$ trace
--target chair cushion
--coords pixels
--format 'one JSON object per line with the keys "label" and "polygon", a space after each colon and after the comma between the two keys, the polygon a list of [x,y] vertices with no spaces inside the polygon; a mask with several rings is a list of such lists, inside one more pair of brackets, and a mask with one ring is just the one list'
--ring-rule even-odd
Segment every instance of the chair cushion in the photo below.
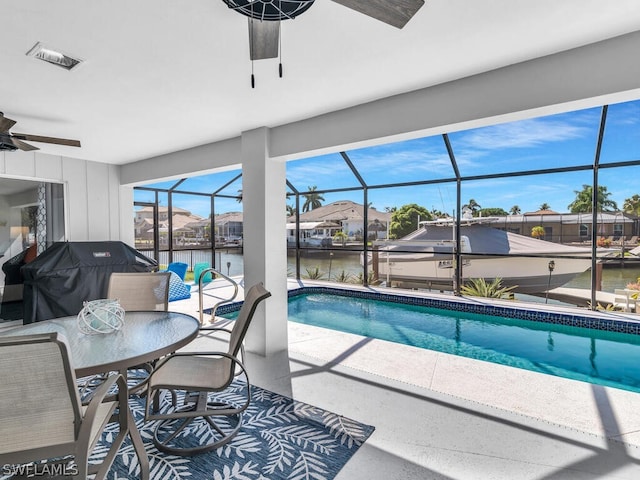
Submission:
{"label": "chair cushion", "polygon": [[179,277],[175,272],[170,272],[169,295],[168,301],[170,302],[178,300],[187,299],[191,297],[190,289],[190,285],[185,284]]}

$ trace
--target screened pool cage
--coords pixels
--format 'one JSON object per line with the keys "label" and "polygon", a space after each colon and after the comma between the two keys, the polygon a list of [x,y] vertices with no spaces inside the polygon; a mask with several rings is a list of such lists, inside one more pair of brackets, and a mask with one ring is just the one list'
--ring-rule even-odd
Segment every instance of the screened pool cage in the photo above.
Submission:
{"label": "screened pool cage", "polygon": [[[640,196],[627,188],[627,178],[640,178],[640,126],[620,127],[640,118],[639,101],[451,133],[411,141],[411,157],[396,155],[403,144],[381,146],[290,162],[287,166],[287,234],[289,276],[370,285],[460,293],[463,285],[475,277],[502,281],[505,288],[547,299],[554,288],[562,285],[578,272],[588,276],[588,306],[596,308],[596,291],[602,288],[602,267],[615,263],[616,267],[640,268],[631,252],[637,245]],[[189,190],[187,177],[169,184],[135,187],[136,247],[162,264],[181,261],[193,266],[204,261],[226,274],[242,274],[242,181],[240,172],[216,182],[216,174],[208,175],[210,191]],[[550,202],[570,190],[577,196],[564,213],[552,210],[546,202],[536,211],[522,213],[517,206],[536,192],[548,192]],[[515,204],[509,212],[503,208],[483,208],[474,199],[481,195],[484,205],[509,194]],[[209,216],[189,217],[188,205],[195,199],[209,203]],[[305,185],[297,170],[318,167],[314,182],[325,184],[320,187]],[[478,239],[470,229],[474,224],[484,233]],[[621,209],[610,196],[626,198]],[[373,174],[374,169],[388,169],[383,177]],[[403,194],[412,200],[393,204]],[[233,201],[239,211],[229,212],[228,204]],[[320,165],[332,166],[324,177]],[[518,264],[524,274],[509,270]],[[379,210],[371,204],[391,205]],[[440,208],[420,206],[439,204]],[[413,203],[420,208],[406,208]]]}

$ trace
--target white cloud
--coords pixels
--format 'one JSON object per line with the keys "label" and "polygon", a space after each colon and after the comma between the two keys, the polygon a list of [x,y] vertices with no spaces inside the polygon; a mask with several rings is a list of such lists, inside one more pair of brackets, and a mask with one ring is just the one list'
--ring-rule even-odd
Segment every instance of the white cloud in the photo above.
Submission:
{"label": "white cloud", "polygon": [[319,190],[335,188],[338,183],[343,187],[345,182],[353,186],[359,185],[358,181],[344,161],[341,156],[324,156],[311,159],[299,160],[287,164],[286,178],[300,191],[305,190],[310,186],[316,185]]}
{"label": "white cloud", "polygon": [[592,129],[559,120],[530,119],[521,121],[477,129],[461,135],[457,141],[462,147],[483,150],[488,150],[514,148],[528,148],[542,145],[546,143],[566,141],[583,137],[591,133]]}

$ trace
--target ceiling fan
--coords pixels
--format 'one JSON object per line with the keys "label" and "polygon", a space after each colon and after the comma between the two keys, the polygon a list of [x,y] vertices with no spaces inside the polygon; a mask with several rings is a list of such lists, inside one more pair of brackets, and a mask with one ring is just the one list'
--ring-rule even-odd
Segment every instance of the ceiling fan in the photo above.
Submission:
{"label": "ceiling fan", "polygon": [[[315,0],[222,0],[228,7],[249,18],[250,61],[279,57],[280,29],[280,21],[292,19],[308,10]],[[404,27],[424,4],[426,0],[331,0],[341,5],[400,29]],[[252,73],[252,87],[256,85]],[[282,78],[282,64],[279,69]]]}
{"label": "ceiling fan", "polygon": [[0,151],[14,151],[18,149],[25,151],[39,150],[38,148],[27,143],[23,140],[30,141],[79,147],[81,147],[80,141],[27,134],[16,133],[12,134],[9,131],[17,122],[4,116],[3,112],[0,112]]}

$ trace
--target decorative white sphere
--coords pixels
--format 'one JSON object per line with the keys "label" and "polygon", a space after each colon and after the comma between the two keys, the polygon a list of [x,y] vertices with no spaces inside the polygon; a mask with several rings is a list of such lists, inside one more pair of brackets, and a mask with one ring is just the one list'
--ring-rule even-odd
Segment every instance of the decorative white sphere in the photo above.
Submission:
{"label": "decorative white sphere", "polygon": [[119,330],[123,327],[125,311],[117,299],[98,299],[100,300],[87,301],[83,302],[84,307],[77,316],[78,326],[81,332],[87,334],[98,334],[107,333]]}

